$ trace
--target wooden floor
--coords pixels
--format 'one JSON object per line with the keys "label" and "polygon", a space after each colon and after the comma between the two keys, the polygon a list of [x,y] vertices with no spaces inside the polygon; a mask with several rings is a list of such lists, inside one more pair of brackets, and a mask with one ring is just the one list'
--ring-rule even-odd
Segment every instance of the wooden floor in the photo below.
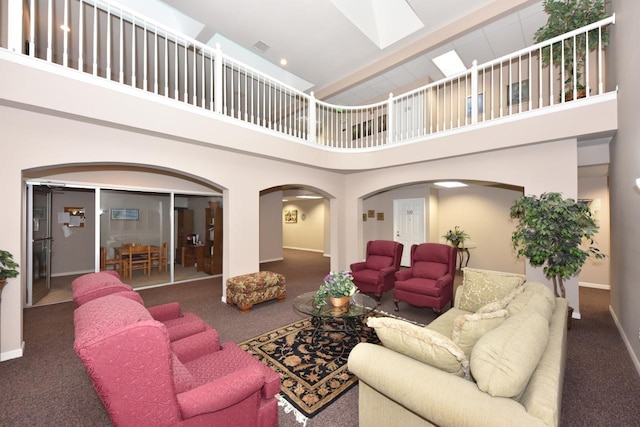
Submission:
{"label": "wooden floor", "polygon": [[[70,301],[72,300],[71,287],[71,282],[82,274],[77,275],[57,276],[51,278],[51,288],[48,294],[37,302],[32,306],[38,306]],[[123,282],[137,289],[171,283],[169,272],[159,272],[154,269],[151,276],[147,276],[141,271],[134,271],[131,280],[127,278],[123,279]],[[178,282],[198,279],[210,276],[202,271],[198,272],[195,267],[182,268],[179,264],[174,266],[174,282]]]}

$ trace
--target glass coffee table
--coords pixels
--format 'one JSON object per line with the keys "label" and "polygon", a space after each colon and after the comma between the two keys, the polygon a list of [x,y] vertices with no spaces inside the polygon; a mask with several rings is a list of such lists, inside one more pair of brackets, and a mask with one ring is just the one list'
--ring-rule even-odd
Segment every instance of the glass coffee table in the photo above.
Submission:
{"label": "glass coffee table", "polygon": [[348,305],[341,307],[333,307],[329,301],[322,307],[317,307],[314,300],[316,292],[312,291],[301,295],[295,298],[293,304],[294,309],[303,314],[310,315],[314,330],[312,336],[312,344],[316,345],[316,338],[318,334],[326,332],[344,332],[348,337],[360,339],[360,334],[364,327],[363,319],[377,307],[377,303],[373,298],[361,293],[357,293],[352,296]]}

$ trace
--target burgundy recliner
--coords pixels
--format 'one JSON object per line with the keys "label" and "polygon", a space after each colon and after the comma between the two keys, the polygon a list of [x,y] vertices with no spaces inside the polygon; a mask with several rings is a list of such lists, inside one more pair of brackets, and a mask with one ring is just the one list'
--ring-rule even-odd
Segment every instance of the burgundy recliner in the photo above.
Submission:
{"label": "burgundy recliner", "polygon": [[411,246],[411,268],[400,270],[395,273],[394,301],[397,312],[399,310],[398,301],[404,301],[414,306],[431,308],[438,313],[452,300],[456,265],[457,248],[445,244],[433,243],[425,243]]}
{"label": "burgundy recliner", "polygon": [[354,279],[353,281],[360,291],[364,293],[373,293],[379,305],[383,293],[393,288],[395,279],[394,272],[399,271],[403,248],[403,244],[394,241],[382,240],[375,240],[367,242],[366,255],[366,261],[351,264],[351,273]]}

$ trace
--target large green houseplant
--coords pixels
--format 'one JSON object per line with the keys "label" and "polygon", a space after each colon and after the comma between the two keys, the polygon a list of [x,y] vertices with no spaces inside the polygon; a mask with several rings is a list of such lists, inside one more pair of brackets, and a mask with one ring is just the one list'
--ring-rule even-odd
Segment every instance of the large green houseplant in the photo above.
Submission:
{"label": "large green houseplant", "polygon": [[591,256],[600,259],[605,256],[594,244],[593,236],[598,232],[598,226],[594,220],[589,207],[584,203],[570,198],[564,199],[560,193],[550,192],[537,196],[523,196],[515,200],[510,211],[510,217],[517,219],[518,223],[511,239],[519,257],[523,256],[529,259],[531,265],[537,267],[544,266],[543,271],[546,277],[553,282],[555,296],[565,297],[564,281],[578,274],[587,258]]}
{"label": "large green houseplant", "polygon": [[13,255],[9,252],[4,250],[0,250],[0,299],[1,297],[1,293],[3,288],[6,284],[8,278],[13,278],[17,277],[19,273],[17,269],[19,266],[13,259]]}
{"label": "large green houseplant", "polygon": [[[586,56],[598,47],[599,41],[598,30],[594,29],[586,33],[581,33],[564,41],[561,46],[560,42],[554,44],[550,47],[545,47],[542,51],[542,57],[543,65],[561,66],[561,75],[564,68],[564,81],[562,97],[566,100],[572,99],[574,84],[579,92],[586,93],[586,83],[583,77],[584,73]],[[534,39],[537,44],[593,23],[608,17],[604,0],[543,0],[544,11],[548,14],[547,23],[536,31]],[[608,30],[603,30],[601,37],[602,47],[607,46],[609,38]],[[576,47],[574,68],[574,43]]]}

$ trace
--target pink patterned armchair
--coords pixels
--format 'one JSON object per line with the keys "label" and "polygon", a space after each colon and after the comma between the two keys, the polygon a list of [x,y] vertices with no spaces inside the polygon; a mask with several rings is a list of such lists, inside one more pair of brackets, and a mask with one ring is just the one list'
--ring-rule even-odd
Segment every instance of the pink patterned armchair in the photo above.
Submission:
{"label": "pink patterned armchair", "polygon": [[[72,281],[72,298],[78,307],[90,301],[109,295],[119,295],[133,300],[144,306],[144,302],[141,296],[130,286],[121,282],[119,274],[114,271],[101,271],[101,272],[85,274]],[[167,328],[171,342],[212,328],[198,316],[192,313],[182,313],[179,302],[173,302],[167,304],[151,307],[147,309],[154,319],[163,323]]]}
{"label": "pink patterned armchair", "polygon": [[360,291],[364,293],[373,293],[379,305],[383,293],[393,288],[395,279],[394,272],[399,271],[403,248],[402,244],[394,241],[382,240],[374,240],[367,243],[366,253],[366,257],[365,261],[351,264],[351,273],[354,279],[353,281]]}
{"label": "pink patterned armchair", "polygon": [[453,283],[455,277],[457,248],[448,245],[436,243],[425,243],[411,246],[411,268],[403,269],[395,273],[394,303],[397,311],[399,310],[398,301],[404,301],[416,307],[429,307],[438,313],[453,299]]}
{"label": "pink patterned armchair", "polygon": [[83,304],[74,312],[75,336],[74,349],[84,365],[112,421],[115,426],[203,426],[208,425],[231,426],[277,426],[278,411],[275,396],[280,390],[279,375],[232,343],[219,344],[217,333],[213,329],[170,343],[166,326],[154,320],[147,310],[136,301],[116,295],[110,295]]}

